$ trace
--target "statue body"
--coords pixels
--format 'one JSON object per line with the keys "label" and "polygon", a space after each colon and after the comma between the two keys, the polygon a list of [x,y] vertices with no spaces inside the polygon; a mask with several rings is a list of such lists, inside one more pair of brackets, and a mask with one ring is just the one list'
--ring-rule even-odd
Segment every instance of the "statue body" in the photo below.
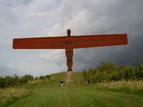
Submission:
{"label": "statue body", "polygon": [[112,34],[94,35],[85,35],[75,36],[71,36],[71,31],[69,28],[67,31],[67,36],[51,37],[45,37],[27,38],[17,38],[13,39],[13,49],[65,49],[65,51],[67,62],[67,66],[68,70],[66,71],[72,71],[73,61],[73,49],[80,48],[98,47],[103,46],[107,46],[122,45],[126,45],[128,43],[127,39],[127,35],[125,34]]}

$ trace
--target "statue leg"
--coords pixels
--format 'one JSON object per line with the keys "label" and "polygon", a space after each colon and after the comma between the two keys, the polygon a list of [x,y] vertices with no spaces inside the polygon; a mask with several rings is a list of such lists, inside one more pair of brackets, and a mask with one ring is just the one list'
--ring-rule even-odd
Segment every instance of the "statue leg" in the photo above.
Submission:
{"label": "statue leg", "polygon": [[73,62],[72,57],[73,59],[73,49],[66,49],[65,52],[66,50],[65,54],[66,52],[67,63],[68,71],[72,71]]}

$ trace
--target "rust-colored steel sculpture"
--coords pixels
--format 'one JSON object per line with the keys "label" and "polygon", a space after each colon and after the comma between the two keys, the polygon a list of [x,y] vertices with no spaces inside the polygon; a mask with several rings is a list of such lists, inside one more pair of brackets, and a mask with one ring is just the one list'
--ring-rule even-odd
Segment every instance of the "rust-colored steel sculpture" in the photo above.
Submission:
{"label": "rust-colored steel sculpture", "polygon": [[78,48],[85,48],[94,47],[107,46],[122,45],[126,45],[128,42],[127,38],[127,34],[113,34],[95,35],[85,35],[75,36],[71,36],[71,31],[69,28],[67,31],[67,36],[51,37],[46,37],[28,38],[17,38],[13,39],[13,48],[16,49],[65,49],[66,56],[67,60],[67,63],[68,71],[72,71],[73,61],[73,49]]}

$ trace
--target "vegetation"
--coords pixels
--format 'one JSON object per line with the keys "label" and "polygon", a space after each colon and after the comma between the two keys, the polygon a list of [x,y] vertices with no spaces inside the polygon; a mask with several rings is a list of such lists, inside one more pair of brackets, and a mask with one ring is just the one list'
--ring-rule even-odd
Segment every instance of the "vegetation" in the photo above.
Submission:
{"label": "vegetation", "polygon": [[29,91],[27,89],[15,88],[8,88],[4,89],[0,89],[0,104],[2,104],[8,101],[11,101],[19,97],[22,97],[28,95]]}
{"label": "vegetation", "polygon": [[25,84],[29,81],[33,79],[33,76],[29,75],[26,75],[22,77],[19,77],[16,75],[13,77],[8,76],[4,77],[0,77],[0,88],[4,88],[9,87],[17,86]]}
{"label": "vegetation", "polygon": [[127,81],[121,80],[123,81],[110,82],[106,83],[108,82],[97,83],[96,86],[98,89],[106,90],[118,92],[129,94],[135,94],[141,96],[143,96],[143,80],[133,81]]}
{"label": "vegetation", "polygon": [[[33,84],[29,83],[21,87],[24,88],[30,91],[30,94],[26,95],[25,97],[21,97],[16,99],[10,99],[6,101],[1,105],[0,106],[3,107],[142,107],[143,103],[143,95],[139,95],[135,93],[130,92],[129,94],[121,91],[119,90],[117,91],[112,89],[119,89],[124,86],[122,84],[126,83],[126,90],[130,90],[131,89],[130,84],[134,85],[137,87],[138,85],[133,82],[135,81],[130,82],[122,81],[122,83],[113,82],[109,83],[110,85],[108,86],[108,83],[88,84],[83,84],[82,81],[82,73],[84,72],[74,72],[72,78],[73,76],[73,82],[68,84],[64,84],[63,88],[60,87],[60,85],[59,81],[61,78],[64,79],[65,75],[64,71],[63,73],[59,73],[51,75],[49,76],[53,79],[46,80],[42,82],[40,81]],[[143,81],[136,81],[136,83],[140,82],[140,84],[143,84]],[[114,84],[118,84],[118,88],[116,85]],[[36,81],[38,80],[33,80]]]}
{"label": "vegetation", "polygon": [[[143,103],[143,89],[142,70],[142,66],[139,62],[138,65],[133,67],[131,66],[123,66],[125,65],[119,66],[107,62],[103,62],[102,64],[95,69],[91,67],[88,71],[78,72],[73,72],[72,77],[72,82],[68,84],[64,83],[64,87],[60,87],[60,83],[59,80],[64,80],[67,78],[65,72],[33,78],[28,78],[31,76],[27,76],[19,77],[15,75],[14,77],[3,77],[3,79],[0,79],[5,83],[10,85],[2,85],[5,87],[0,88],[0,107],[55,107],[108,107],[142,107]],[[23,77],[23,79],[22,83],[18,82],[15,82],[15,85],[12,85],[8,80],[16,78],[15,80],[20,81]],[[86,84],[89,83],[91,84]]]}
{"label": "vegetation", "polygon": [[15,75],[12,77],[8,76],[4,77],[0,77],[0,88],[4,88],[9,87],[19,86],[27,84],[28,82],[32,82],[33,80],[33,82],[37,80],[38,81],[44,81],[51,78],[50,77],[49,75],[37,77],[36,78],[32,78],[34,77],[30,75],[24,75],[26,76],[19,77],[16,75]]}
{"label": "vegetation", "polygon": [[26,76],[19,77],[16,75],[15,75],[12,77],[8,76],[4,77],[0,77],[0,105],[2,106],[1,104],[5,103],[5,106],[11,104],[11,102],[12,102],[20,98],[22,98],[29,95],[31,92],[31,88],[36,85],[36,84],[47,80],[50,79],[50,75],[42,76],[34,78],[32,77],[34,76],[28,75],[24,75]]}
{"label": "vegetation", "polygon": [[126,66],[124,65],[118,66],[114,64],[107,62],[103,62],[102,61],[101,66],[97,66],[94,70],[94,68],[91,68],[87,71],[83,71],[83,77],[85,82],[88,83],[95,83],[104,82],[119,81],[123,80],[127,81],[134,80],[142,80],[143,78],[143,65],[140,64],[142,63],[138,63],[138,65],[134,67],[132,66]]}

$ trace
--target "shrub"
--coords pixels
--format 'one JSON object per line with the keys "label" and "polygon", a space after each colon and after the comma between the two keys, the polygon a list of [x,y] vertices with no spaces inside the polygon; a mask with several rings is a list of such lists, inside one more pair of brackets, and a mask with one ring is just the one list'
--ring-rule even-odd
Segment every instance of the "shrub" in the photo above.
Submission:
{"label": "shrub", "polygon": [[46,81],[44,80],[50,79],[50,75],[45,75],[47,76],[41,76],[38,78],[42,81]]}
{"label": "shrub", "polygon": [[3,77],[0,77],[0,88],[4,88],[5,84],[4,79]]}
{"label": "shrub", "polygon": [[8,76],[4,77],[0,77],[0,88],[10,87],[19,85],[24,84],[25,84],[29,81],[33,79],[33,76],[29,75],[26,75],[22,77],[21,78],[16,75],[15,75],[12,77]]}
{"label": "shrub", "polygon": [[93,83],[102,82],[106,81],[105,82],[115,81],[124,80],[128,81],[129,80],[139,80],[143,79],[143,65],[140,64],[142,63],[138,63],[137,66],[133,67],[135,66],[126,66],[124,65],[118,66],[114,64],[107,62],[103,62],[102,61],[101,66],[97,66],[94,70],[94,68],[91,68],[87,71],[84,70],[83,73],[84,82],[85,81],[88,83]]}

